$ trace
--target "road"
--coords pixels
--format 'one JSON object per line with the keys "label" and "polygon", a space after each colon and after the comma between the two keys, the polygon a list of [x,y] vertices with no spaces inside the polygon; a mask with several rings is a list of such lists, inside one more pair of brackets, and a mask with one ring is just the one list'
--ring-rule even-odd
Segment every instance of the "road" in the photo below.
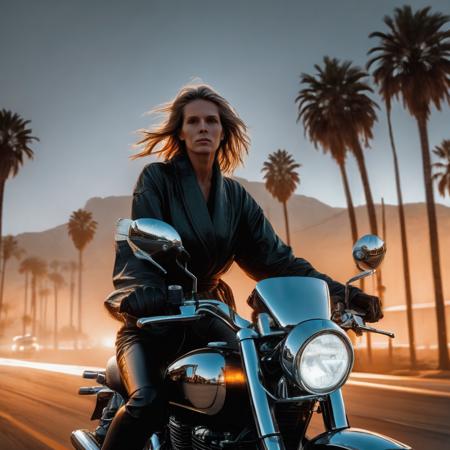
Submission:
{"label": "road", "polygon": [[[38,368],[20,367],[20,363],[13,363],[9,360],[0,358],[0,378],[1,382],[0,411],[0,450],[43,450],[51,448],[57,450],[70,449],[69,435],[74,428],[93,428],[93,423],[88,420],[94,405],[94,397],[82,397],[77,395],[77,390],[80,385],[89,385],[92,381],[80,379],[77,375],[81,373],[82,367],[62,365],[43,365]],[[439,450],[450,449],[450,380],[431,379],[363,374],[354,374],[344,390],[344,396],[351,425],[360,428],[364,428],[384,434],[411,445],[416,450]],[[312,432],[318,432],[321,428],[319,416],[313,421]]]}

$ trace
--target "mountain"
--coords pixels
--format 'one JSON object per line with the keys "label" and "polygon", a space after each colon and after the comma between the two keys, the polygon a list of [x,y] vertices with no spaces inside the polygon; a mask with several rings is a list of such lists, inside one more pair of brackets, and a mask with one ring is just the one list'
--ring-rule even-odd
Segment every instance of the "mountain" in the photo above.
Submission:
{"label": "mountain", "polygon": [[[319,270],[343,282],[356,273],[351,254],[352,243],[347,211],[343,208],[334,208],[310,197],[295,194],[288,203],[293,248],[296,255],[307,259]],[[114,226],[117,218],[130,216],[131,197],[120,197],[92,198],[84,205],[98,223],[98,229],[94,239],[85,250],[84,293],[86,317],[84,321],[88,334],[111,334],[119,323],[108,317],[102,301],[112,289],[111,276],[114,254]],[[414,303],[433,302],[433,294],[427,223],[425,203],[405,204]],[[383,267],[383,281],[386,287],[385,306],[404,304],[404,291],[399,227],[397,206],[385,205],[386,231],[384,235],[388,250]],[[25,248],[28,256],[39,256],[49,261],[56,260],[65,261],[77,259],[77,253],[67,233],[66,223],[48,230],[36,233],[25,233],[17,235],[20,247]],[[238,179],[262,207],[275,229],[284,240],[285,230],[281,204],[272,198],[261,182],[251,182],[240,178]],[[450,298],[450,208],[441,205],[437,205],[445,299]],[[18,273],[18,262],[13,260],[8,266],[5,290],[5,301],[18,304],[10,315],[22,315],[24,277]],[[244,275],[237,266],[233,266],[224,278],[232,286],[241,312],[248,315],[245,299],[254,286],[254,282]],[[366,208],[362,206],[356,208],[359,236],[369,232]],[[61,290],[61,325],[67,323],[68,288]],[[377,212],[381,231],[381,207],[377,204]],[[374,283],[369,280],[366,284],[366,290],[371,291]]]}

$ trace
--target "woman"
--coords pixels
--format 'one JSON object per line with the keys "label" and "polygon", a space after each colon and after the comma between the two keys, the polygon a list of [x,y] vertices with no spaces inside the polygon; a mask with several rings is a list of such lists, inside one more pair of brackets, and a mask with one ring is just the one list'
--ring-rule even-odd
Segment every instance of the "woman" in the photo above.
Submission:
{"label": "woman", "polygon": [[[270,276],[296,275],[317,277],[326,281],[333,296],[343,299],[344,287],[316,270],[304,259],[294,257],[290,247],[286,246],[276,234],[259,206],[238,182],[222,175],[222,172],[231,172],[241,163],[249,145],[246,127],[225,99],[207,85],[184,87],[174,100],[161,110],[168,115],[167,120],[154,131],[145,131],[141,143],[145,148],[135,157],[143,157],[155,153],[157,146],[165,162],[148,164],[139,177],[133,196],[132,218],[157,218],[170,224],[179,232],[184,246],[191,256],[190,269],[198,278],[199,297],[219,298],[234,308],[234,300],[230,289],[220,278],[234,261],[250,276],[257,281]],[[117,249],[113,281],[117,290],[107,299],[106,306],[111,313],[125,322],[117,337],[117,361],[130,399],[117,413],[107,433],[103,449],[142,449],[151,432],[158,430],[165,422],[165,402],[160,371],[164,364],[180,352],[212,340],[234,342],[234,335],[222,322],[209,319],[188,328],[153,327],[147,330],[138,329],[135,324],[136,317],[171,313],[166,301],[166,285],[179,284],[188,292],[192,284],[175,265],[165,265],[169,272],[164,278],[149,264],[134,257],[126,242],[120,242]],[[352,304],[363,307],[368,321],[376,321],[382,316],[378,299],[353,288],[351,294]]]}

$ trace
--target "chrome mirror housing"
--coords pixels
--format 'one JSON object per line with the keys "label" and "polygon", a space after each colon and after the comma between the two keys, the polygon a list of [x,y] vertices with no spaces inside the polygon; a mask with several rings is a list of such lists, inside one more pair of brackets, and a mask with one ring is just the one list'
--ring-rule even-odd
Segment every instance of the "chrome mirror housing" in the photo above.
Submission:
{"label": "chrome mirror housing", "polygon": [[386,251],[386,247],[384,241],[376,235],[370,235],[370,234],[362,237],[354,244],[352,254],[357,267],[361,272],[346,282],[345,289],[345,304],[348,310],[349,306],[349,286],[356,281],[374,274],[376,270],[381,264],[384,258]]}
{"label": "chrome mirror housing", "polygon": [[135,220],[130,223],[128,234],[128,240],[137,247],[151,256],[154,256],[162,252],[166,252],[173,249],[177,250],[182,248],[181,238],[178,232],[170,225],[162,221],[155,219],[143,218]]}
{"label": "chrome mirror housing", "polygon": [[147,218],[137,219],[138,220],[123,219],[119,219],[116,226],[115,241],[127,241],[136,257],[150,262],[161,270],[165,274],[168,272],[154,260],[153,257],[171,250],[178,250],[180,253],[183,249],[180,235],[172,226],[160,220]]}
{"label": "chrome mirror housing", "polygon": [[381,264],[384,258],[386,251],[386,247],[384,241],[376,235],[365,235],[358,240],[354,245],[352,253],[353,254],[353,258],[357,266],[361,271],[377,269]]}

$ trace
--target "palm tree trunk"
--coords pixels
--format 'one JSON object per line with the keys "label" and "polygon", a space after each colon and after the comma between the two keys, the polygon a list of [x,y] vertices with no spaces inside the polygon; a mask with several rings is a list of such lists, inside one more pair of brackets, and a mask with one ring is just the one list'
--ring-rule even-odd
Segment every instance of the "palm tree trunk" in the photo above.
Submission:
{"label": "palm tree trunk", "polygon": [[290,235],[288,217],[287,204],[286,200],[284,203],[283,201],[283,209],[285,221],[286,233],[287,243],[290,247]]}
{"label": "palm tree trunk", "polygon": [[36,334],[37,317],[36,306],[36,277],[33,273],[31,281],[31,291],[32,289],[31,296],[31,301],[32,321],[32,335],[35,336]]}
{"label": "palm tree trunk", "polygon": [[56,350],[58,346],[57,332],[58,312],[58,290],[55,282],[54,287],[54,323],[53,344],[55,350]]}
{"label": "palm tree trunk", "polygon": [[81,337],[82,329],[82,252],[80,249],[79,253],[78,272],[78,332],[80,336],[78,337]]}
{"label": "palm tree trunk", "polygon": [[364,191],[366,200],[368,214],[371,233],[376,235],[378,234],[376,214],[374,203],[370,187],[370,185],[364,157],[362,149],[358,139],[355,139],[355,144],[353,150],[359,169]]}
{"label": "palm tree trunk", "polygon": [[357,225],[354,207],[353,203],[350,189],[345,167],[345,162],[341,162],[343,163],[338,163],[340,170],[344,187],[345,197],[346,197],[347,207],[351,229],[352,239],[352,245],[356,242],[358,238],[358,234]]}
{"label": "palm tree trunk", "polygon": [[5,276],[6,264],[7,260],[4,258],[2,258],[1,278],[0,281],[0,321],[3,314],[3,301],[4,283]]}
{"label": "palm tree trunk", "polygon": [[[377,221],[375,208],[372,195],[363,152],[359,141],[356,137],[353,150],[359,169],[365,195],[367,208],[369,219],[370,229],[372,234],[378,235]],[[383,303],[383,289],[381,272],[379,269],[376,273],[378,291],[378,295],[382,305]],[[369,363],[371,362],[372,357],[371,338],[370,333],[367,333],[367,340]]]}
{"label": "palm tree trunk", "polygon": [[[347,204],[347,208],[351,227],[352,239],[352,245],[358,240],[358,231],[355,211],[352,199],[351,191],[350,189],[345,167],[345,162],[342,163],[338,162],[339,167],[341,172]],[[363,277],[359,282],[360,289],[364,291],[365,280]]]}
{"label": "palm tree trunk", "polygon": [[411,367],[415,368],[417,363],[416,356],[415,338],[414,329],[411,285],[408,250],[406,226],[404,209],[402,195],[399,167],[391,120],[391,110],[390,105],[386,103],[387,118],[389,134],[394,164],[395,177],[398,205],[398,210],[400,226],[403,263],[405,290],[407,319]]}
{"label": "palm tree trunk", "polygon": [[74,281],[74,272],[73,268],[70,268],[70,327],[73,328],[74,324],[73,319],[74,299],[74,290],[75,286]]}
{"label": "palm tree trunk", "polygon": [[416,117],[419,130],[421,144],[423,164],[423,169],[428,220],[430,239],[431,256],[436,310],[436,316],[438,337],[439,367],[442,371],[450,368],[447,343],[446,322],[441,273],[438,231],[433,189],[431,173],[431,166],[429,144],[426,117],[426,115]]}
{"label": "palm tree trunk", "polygon": [[[44,298],[41,293],[39,296],[39,324],[40,336],[45,336],[45,330],[46,326],[45,322],[46,316],[44,312]],[[42,283],[39,284],[41,284],[40,289],[42,289]]]}
{"label": "palm tree trunk", "polygon": [[26,326],[25,317],[27,313],[27,306],[28,286],[28,272],[26,269],[25,274],[25,280],[24,297],[23,310],[23,314],[24,318],[22,328],[22,335],[25,335],[26,331]]}
{"label": "palm tree trunk", "polygon": [[8,176],[8,172],[5,167],[0,174],[0,255],[4,255],[2,250],[3,246],[2,237],[2,215],[3,207],[4,193],[6,180]]}
{"label": "palm tree trunk", "polygon": [[[387,241],[387,234],[386,221],[385,206],[384,199],[382,196],[381,201],[381,213],[382,221],[381,219],[382,233],[383,239],[386,245]],[[393,359],[393,350],[392,339],[388,337],[388,352],[389,364],[392,365]]]}

